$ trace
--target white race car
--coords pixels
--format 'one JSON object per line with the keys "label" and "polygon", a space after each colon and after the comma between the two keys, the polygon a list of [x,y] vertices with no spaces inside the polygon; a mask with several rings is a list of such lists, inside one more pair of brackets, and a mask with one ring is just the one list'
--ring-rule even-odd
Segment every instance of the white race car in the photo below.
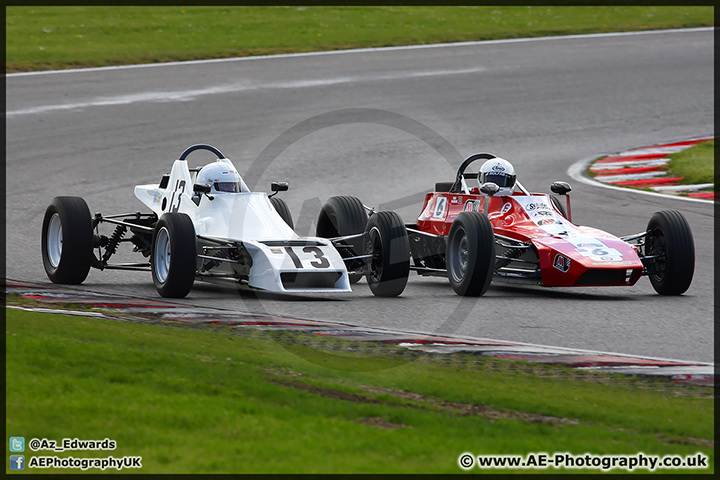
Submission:
{"label": "white race car", "polygon": [[[241,283],[253,288],[274,292],[350,292],[350,285],[365,275],[373,293],[378,296],[395,297],[404,291],[409,271],[409,246],[407,233],[399,216],[393,212],[374,212],[352,197],[332,197],[324,207],[318,220],[318,237],[301,238],[296,234],[288,206],[275,194],[288,188],[286,183],[273,182],[271,195],[261,192],[251,192],[229,159],[213,146],[200,144],[187,148],[158,184],[139,185],[135,187],[135,196],[153,212],[102,216],[99,212],[92,216],[86,202],[80,197],[56,197],[47,208],[42,225],[42,256],[46,272],[52,283],[79,284],[86,279],[91,267],[101,269],[151,270],[156,289],[162,297],[183,298],[189,293],[195,280]],[[143,263],[108,263],[120,244],[130,242],[134,250],[150,260]],[[203,167],[188,168],[187,156],[198,149],[215,153],[217,160]],[[101,224],[112,224],[116,227],[108,237],[99,232]]]}

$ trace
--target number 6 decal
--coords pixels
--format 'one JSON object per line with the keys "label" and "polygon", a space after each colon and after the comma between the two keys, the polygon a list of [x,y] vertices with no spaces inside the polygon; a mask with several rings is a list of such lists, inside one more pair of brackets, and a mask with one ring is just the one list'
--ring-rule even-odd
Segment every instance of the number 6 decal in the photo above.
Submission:
{"label": "number 6 decal", "polygon": [[[321,249],[317,247],[306,247],[302,249],[304,253],[311,253],[315,255],[315,258],[310,262],[309,266],[316,268],[326,268],[330,267],[330,263],[326,257],[325,258]],[[286,245],[285,250],[296,268],[303,268],[303,264],[297,255],[292,248]]]}

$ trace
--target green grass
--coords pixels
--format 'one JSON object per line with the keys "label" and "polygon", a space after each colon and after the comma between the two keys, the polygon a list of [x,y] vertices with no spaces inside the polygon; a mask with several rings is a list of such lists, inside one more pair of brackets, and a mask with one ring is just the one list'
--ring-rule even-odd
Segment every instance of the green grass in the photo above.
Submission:
{"label": "green grass", "polygon": [[684,177],[683,183],[691,185],[693,184],[714,183],[714,140],[699,143],[692,147],[669,156],[671,160],[668,166],[669,176],[674,177]]}
{"label": "green grass", "polygon": [[497,7],[487,6],[463,7],[269,7],[146,7],[104,6],[86,7],[6,6],[6,72],[225,57],[352,48],[602,32],[707,26],[714,25],[714,7],[538,6]]}
{"label": "green grass", "polygon": [[[141,456],[144,473],[460,473],[456,458],[463,452],[478,454],[526,454],[532,452],[560,452],[604,454],[692,455],[700,451],[710,458],[710,468],[701,473],[714,472],[713,389],[680,387],[664,382],[579,372],[549,365],[527,364],[467,355],[416,354],[396,347],[343,341],[306,334],[206,326],[175,328],[158,321],[142,324],[7,309],[6,334],[6,431],[8,437],[106,439],[118,441],[113,452],[26,452],[26,459],[39,454],[76,457]],[[546,470],[515,470],[540,473]]]}

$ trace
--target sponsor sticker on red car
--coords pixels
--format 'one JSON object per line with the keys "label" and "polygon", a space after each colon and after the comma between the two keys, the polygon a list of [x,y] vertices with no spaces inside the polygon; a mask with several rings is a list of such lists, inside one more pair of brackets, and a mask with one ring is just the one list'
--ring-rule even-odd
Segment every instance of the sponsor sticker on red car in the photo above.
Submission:
{"label": "sponsor sticker on red car", "polygon": [[553,267],[565,273],[569,270],[571,261],[569,258],[561,254],[556,254],[553,264]]}

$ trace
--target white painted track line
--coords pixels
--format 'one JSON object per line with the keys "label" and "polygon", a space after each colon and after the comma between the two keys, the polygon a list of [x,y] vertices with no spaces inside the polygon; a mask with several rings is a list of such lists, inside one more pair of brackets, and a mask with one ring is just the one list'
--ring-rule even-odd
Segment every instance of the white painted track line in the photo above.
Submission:
{"label": "white painted track line", "polygon": [[698,28],[655,30],[602,33],[509,39],[448,43],[413,45],[388,47],[321,51],[300,53],[250,56],[202,60],[114,66],[74,69],[24,72],[6,74],[6,77],[76,73],[141,68],[156,68],[183,65],[193,65],[211,63],[218,63],[299,57],[352,54],[371,52],[388,52],[402,50],[441,48],[453,48],[469,46],[533,42],[574,39],[601,38],[643,35],[665,34],[714,31],[714,27],[702,27]]}

